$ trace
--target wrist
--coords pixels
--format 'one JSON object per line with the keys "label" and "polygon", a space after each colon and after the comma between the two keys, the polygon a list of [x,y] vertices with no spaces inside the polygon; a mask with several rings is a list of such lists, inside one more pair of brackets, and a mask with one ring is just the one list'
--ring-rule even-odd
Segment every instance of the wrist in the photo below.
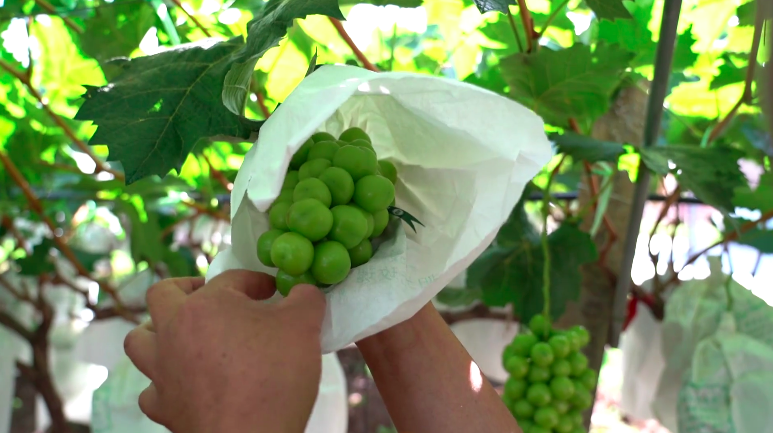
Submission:
{"label": "wrist", "polygon": [[408,352],[426,344],[426,334],[438,327],[446,327],[445,323],[431,302],[423,307],[412,317],[385,330],[357,342],[356,345],[366,358],[370,355],[388,355],[393,356]]}

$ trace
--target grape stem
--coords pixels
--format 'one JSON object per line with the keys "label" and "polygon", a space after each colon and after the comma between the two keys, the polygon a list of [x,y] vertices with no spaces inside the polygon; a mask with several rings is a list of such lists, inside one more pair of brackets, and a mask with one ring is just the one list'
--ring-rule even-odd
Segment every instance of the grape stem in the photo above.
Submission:
{"label": "grape stem", "polygon": [[558,163],[551,172],[544,190],[542,200],[542,207],[543,225],[541,233],[541,245],[544,258],[543,267],[543,315],[550,321],[550,254],[548,240],[547,224],[550,213],[549,209],[551,196],[550,193],[550,188],[556,175],[557,175],[566,158],[566,154],[564,154]]}

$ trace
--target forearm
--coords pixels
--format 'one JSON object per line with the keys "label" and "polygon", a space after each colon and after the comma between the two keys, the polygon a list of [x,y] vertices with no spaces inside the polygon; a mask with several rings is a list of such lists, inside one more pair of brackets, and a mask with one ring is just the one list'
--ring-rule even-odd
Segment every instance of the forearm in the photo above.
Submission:
{"label": "forearm", "polygon": [[488,381],[480,372],[469,355],[431,303],[424,307],[411,319],[357,343],[368,365],[395,425],[399,433],[520,433],[515,420]]}

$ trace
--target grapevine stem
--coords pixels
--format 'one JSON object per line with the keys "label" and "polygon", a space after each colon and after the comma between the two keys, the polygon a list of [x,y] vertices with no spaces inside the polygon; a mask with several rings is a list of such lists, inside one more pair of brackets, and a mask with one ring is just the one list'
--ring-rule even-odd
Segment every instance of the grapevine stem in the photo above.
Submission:
{"label": "grapevine stem", "polygon": [[0,59],[0,66],[11,74],[23,83],[29,92],[40,104],[46,113],[64,132],[81,151],[89,156],[95,162],[95,173],[103,172],[107,172],[111,174],[117,179],[123,181],[125,178],[124,174],[111,169],[96,155],[86,143],[81,140],[64,120],[48,106],[39,92],[31,84],[29,77],[17,71],[10,65],[6,62]]}
{"label": "grapevine stem", "polygon": [[527,52],[531,53],[533,49],[534,31],[533,19],[528,8],[525,0],[518,0],[517,4],[518,4],[520,14],[523,24],[527,45]]}
{"label": "grapevine stem", "polygon": [[173,3],[184,12],[189,19],[208,37],[212,37],[212,35],[206,27],[201,24],[195,16],[186,10],[181,3],[180,0],[172,0]]}
{"label": "grapevine stem", "polygon": [[210,173],[226,190],[231,191],[234,185],[218,170],[214,166],[204,152],[202,154],[203,158],[209,167]]}
{"label": "grapevine stem", "polygon": [[541,233],[541,246],[544,258],[543,265],[543,314],[546,318],[550,319],[550,253],[549,249],[547,227],[548,223],[550,199],[551,199],[550,190],[555,177],[560,170],[566,158],[565,153],[551,172],[543,194],[542,201],[543,227]]}
{"label": "grapevine stem", "polygon": [[[62,19],[67,27],[68,27],[76,33],[81,34],[85,31],[70,18],[62,15]],[[51,14],[55,15],[59,15],[54,7],[49,3],[45,0],[34,0],[37,5],[44,9]]]}
{"label": "grapevine stem", "polygon": [[756,8],[755,23],[753,37],[745,79],[745,85],[743,93],[737,102],[727,114],[712,130],[707,141],[709,143],[713,142],[724,130],[743,104],[751,102],[752,96],[752,85],[754,80],[754,76],[765,19],[765,14],[763,8],[763,1],[758,1]]}
{"label": "grapevine stem", "polygon": [[565,6],[567,6],[570,0],[565,0],[559,5],[554,9],[548,17],[543,27],[537,36],[538,41],[542,37],[545,32],[549,27],[553,20],[555,19]]}
{"label": "grapevine stem", "polygon": [[[0,161],[16,184],[20,187],[30,206],[39,216],[49,229],[51,233],[53,242],[56,244],[57,248],[73,265],[79,275],[91,279],[90,274],[77,257],[71,248],[63,241],[61,237],[56,236],[56,227],[51,220],[45,213],[42,205],[39,199],[32,190],[29,184],[19,171],[15,164],[8,157],[4,151],[0,150]],[[100,289],[104,291],[113,298],[116,305],[116,309],[120,312],[125,313],[122,303],[115,288],[104,282],[93,280],[99,284]],[[126,319],[132,321],[136,320],[130,314],[126,313],[121,315]]]}
{"label": "grapevine stem", "polygon": [[375,72],[379,72],[379,70],[374,64],[370,62],[364,54],[356,45],[346,31],[342,23],[337,19],[332,17],[328,17],[330,21],[336,29],[339,34],[342,38],[347,44],[358,59],[363,65],[367,69]]}

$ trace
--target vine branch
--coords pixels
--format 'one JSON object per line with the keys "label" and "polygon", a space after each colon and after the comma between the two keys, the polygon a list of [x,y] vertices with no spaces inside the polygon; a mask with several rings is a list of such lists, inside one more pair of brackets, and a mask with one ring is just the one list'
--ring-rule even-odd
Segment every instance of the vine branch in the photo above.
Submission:
{"label": "vine branch", "polygon": [[[5,167],[13,181],[20,187],[32,210],[36,212],[44,223],[52,233],[52,239],[61,253],[70,261],[75,268],[78,274],[89,279],[93,279],[88,271],[80,261],[70,247],[59,237],[55,235],[56,231],[56,227],[51,220],[45,213],[42,204],[31,188],[28,182],[21,174],[16,166],[7,156],[4,151],[0,150],[0,161]],[[99,284],[100,289],[104,291],[115,300],[117,310],[123,310],[123,305],[115,288],[103,281],[93,280]],[[131,315],[127,314],[123,316],[129,320],[135,319]]]}
{"label": "vine branch", "polygon": [[212,37],[212,35],[208,29],[204,26],[198,20],[195,16],[185,9],[179,0],[171,0],[178,8],[182,10],[189,19],[193,22],[195,26],[202,30],[203,33],[208,37]]}
{"label": "vine branch", "polygon": [[12,316],[4,311],[0,310],[0,324],[8,328],[14,332],[18,335],[23,339],[29,342],[34,339],[32,332],[28,330],[17,320]]}
{"label": "vine branch", "polygon": [[346,31],[342,23],[337,19],[332,17],[328,17],[330,21],[336,29],[339,34],[342,38],[347,44],[358,59],[363,65],[367,69],[375,72],[379,72],[379,70],[374,64],[370,62],[364,54],[356,45]]}
{"label": "vine branch", "polygon": [[250,81],[251,92],[255,94],[257,99],[258,105],[265,118],[268,119],[271,114],[267,107],[265,103],[265,98],[255,82],[253,78]]}
{"label": "vine branch", "polygon": [[525,0],[518,0],[517,3],[519,10],[525,33],[527,45],[527,52],[531,53],[533,49],[534,35],[535,35],[533,19],[528,8]]}
{"label": "vine branch", "polygon": [[448,325],[458,322],[466,320],[485,318],[506,321],[511,321],[512,317],[506,313],[502,312],[495,312],[485,305],[480,304],[475,306],[469,310],[458,312],[440,312],[441,316]]}
{"label": "vine branch", "polygon": [[543,36],[545,32],[549,27],[552,22],[558,15],[562,10],[563,8],[567,6],[570,0],[565,0],[555,8],[548,17],[543,27],[537,35],[536,38],[538,40]]}
{"label": "vine branch", "polygon": [[[81,34],[85,31],[81,27],[70,18],[63,15],[61,18],[67,27],[68,27],[76,33]],[[49,3],[45,0],[33,0],[37,5],[44,9],[48,12],[54,15],[58,15],[56,9]]]}
{"label": "vine branch", "polygon": [[743,104],[749,104],[753,98],[752,87],[762,35],[765,17],[764,11],[762,10],[764,1],[757,2],[753,38],[750,54],[745,77],[745,85],[743,93],[736,103],[726,115],[712,130],[707,141],[709,143],[713,142],[724,130]]}
{"label": "vine branch", "polygon": [[[721,239],[713,244],[696,253],[688,259],[681,269],[683,269],[687,266],[693,263],[704,254],[716,247],[723,244],[737,239],[742,234],[754,228],[759,224],[766,222],[771,219],[773,219],[773,209],[762,214],[762,216],[756,220],[747,222],[741,225],[738,229],[728,233]],[[678,281],[678,273],[675,272],[673,276],[667,281],[666,286],[670,286]]]}
{"label": "vine branch", "polygon": [[223,173],[216,169],[209,158],[207,157],[205,153],[202,153],[202,157],[209,167],[211,176],[216,179],[226,190],[231,191],[234,185],[227,179]]}
{"label": "vine branch", "polygon": [[7,230],[16,239],[17,245],[26,251],[30,252],[26,241],[16,228],[14,224],[12,219],[7,215],[3,215],[0,221],[0,225],[4,226]]}
{"label": "vine branch", "polygon": [[87,144],[77,137],[75,133],[59,115],[52,110],[44,100],[42,96],[32,85],[30,79],[26,75],[19,72],[8,63],[0,59],[0,66],[23,83],[29,92],[38,102],[46,113],[64,132],[81,151],[89,156],[95,162],[95,173],[104,172],[110,173],[117,179],[123,181],[125,178],[124,174],[109,168],[105,164],[92,150]]}

